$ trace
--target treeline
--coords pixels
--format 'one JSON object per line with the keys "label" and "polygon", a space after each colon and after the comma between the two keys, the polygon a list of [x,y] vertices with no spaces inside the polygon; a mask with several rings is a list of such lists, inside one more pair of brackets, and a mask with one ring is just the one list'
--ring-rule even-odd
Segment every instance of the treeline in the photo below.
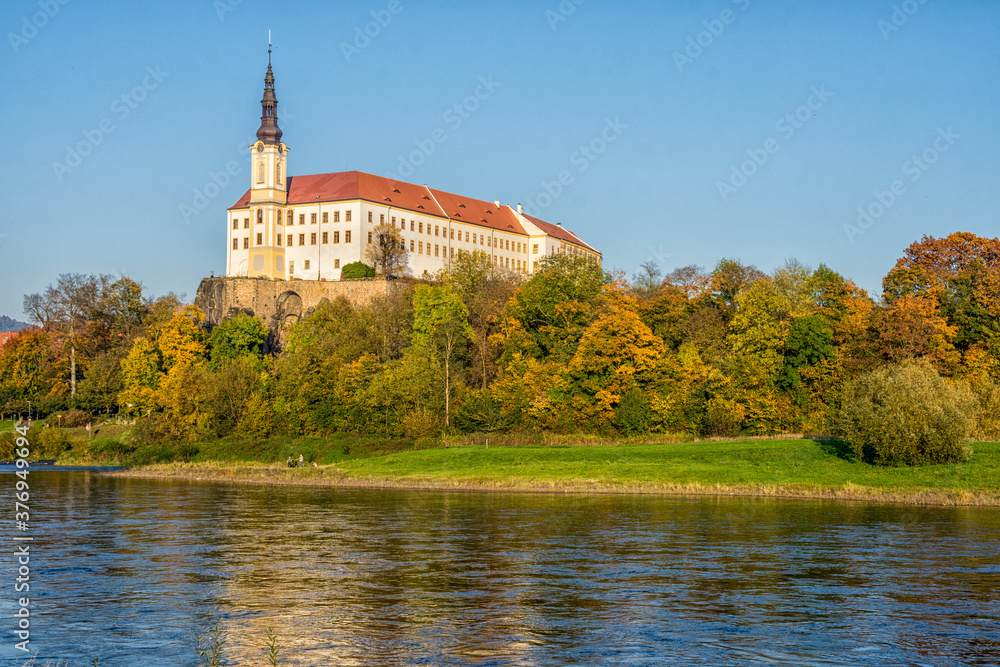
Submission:
{"label": "treeline", "polygon": [[268,333],[255,318],[242,314],[208,332],[202,312],[170,295],[150,302],[130,278],[66,275],[44,293],[25,296],[25,311],[35,326],[12,340],[0,352],[0,405],[9,413],[38,412],[120,413],[137,419],[133,437],[145,441],[345,432],[418,438],[449,432],[491,432],[521,430],[582,431],[612,435],[662,433],[719,436],[838,432],[846,399],[856,400],[861,381],[875,372],[919,359],[947,384],[967,390],[980,437],[1000,436],[990,417],[1000,412],[1000,241],[958,232],[940,240],[927,237],[909,246],[885,279],[878,300],[824,265],[813,270],[793,260],[769,274],[728,258],[709,271],[687,266],[665,276],[651,263],[629,281],[590,262],[563,256],[546,257],[530,279],[494,267],[483,254],[459,256],[437,280],[406,282],[407,288],[360,308],[343,299],[326,303],[281,334],[280,355],[262,355]]}

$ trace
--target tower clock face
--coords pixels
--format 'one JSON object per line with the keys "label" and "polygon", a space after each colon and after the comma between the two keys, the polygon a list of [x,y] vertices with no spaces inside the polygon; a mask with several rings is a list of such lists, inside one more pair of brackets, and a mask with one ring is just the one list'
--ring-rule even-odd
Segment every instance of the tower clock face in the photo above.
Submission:
{"label": "tower clock face", "polygon": [[256,145],[256,150],[259,152],[263,152],[264,148],[264,144],[262,142],[258,142]]}

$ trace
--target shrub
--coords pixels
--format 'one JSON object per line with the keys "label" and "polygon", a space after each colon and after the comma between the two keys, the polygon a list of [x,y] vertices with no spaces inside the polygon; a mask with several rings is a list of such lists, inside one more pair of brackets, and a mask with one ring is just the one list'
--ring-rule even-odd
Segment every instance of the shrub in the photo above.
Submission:
{"label": "shrub", "polygon": [[862,376],[846,388],[840,415],[840,431],[856,456],[871,463],[890,466],[956,462],[967,458],[971,453],[968,443],[969,435],[976,425],[977,401],[965,381],[951,382],[941,377],[927,361],[919,360],[882,368]]}
{"label": "shrub", "polygon": [[358,261],[346,265],[342,268],[341,279],[346,280],[373,278],[377,275],[374,268],[362,262]]}
{"label": "shrub", "polygon": [[133,449],[129,445],[118,440],[93,441],[88,447],[88,453],[92,456],[104,459],[116,459],[120,460],[132,453]]}
{"label": "shrub", "polygon": [[417,409],[404,415],[401,420],[401,424],[407,437],[416,439],[433,437],[441,433],[441,421],[438,415],[426,409]]}
{"label": "shrub", "polygon": [[72,409],[50,415],[46,421],[54,426],[67,427],[80,427],[84,426],[92,421],[92,416],[90,413],[76,409]]}
{"label": "shrub", "polygon": [[65,431],[57,428],[47,428],[45,429],[40,429],[36,437],[30,438],[34,433],[29,432],[29,437],[34,446],[33,456],[46,459],[57,458],[71,446],[69,440]]}
{"label": "shrub", "polygon": [[200,450],[198,446],[190,443],[184,443],[177,446],[174,450],[174,454],[175,458],[183,462],[188,462],[198,454]]}
{"label": "shrub", "polygon": [[620,432],[628,437],[638,435],[648,431],[652,420],[652,413],[649,404],[641,390],[637,388],[633,388],[622,396],[620,403],[616,409],[615,420],[615,425]]}

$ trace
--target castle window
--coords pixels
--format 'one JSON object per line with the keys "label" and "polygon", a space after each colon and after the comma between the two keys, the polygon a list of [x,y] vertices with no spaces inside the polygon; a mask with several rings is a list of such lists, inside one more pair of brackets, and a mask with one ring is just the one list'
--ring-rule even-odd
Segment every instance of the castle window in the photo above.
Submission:
{"label": "castle window", "polygon": [[277,234],[276,238],[276,242],[277,246],[281,246],[282,244],[282,236],[281,234]]}
{"label": "castle window", "polygon": [[244,237],[243,242],[243,249],[249,249],[249,237]]}
{"label": "castle window", "polygon": [[334,211],[334,222],[339,224],[340,220],[340,211]]}
{"label": "castle window", "polygon": [[276,183],[281,184],[282,180],[281,175],[281,166],[280,161],[276,166]]}
{"label": "castle window", "polygon": [[537,244],[533,244],[532,249],[532,254],[536,254],[537,255],[539,251],[539,245]]}
{"label": "castle window", "polygon": [[257,233],[256,236],[256,245],[259,246],[263,245],[263,237],[262,233]]}
{"label": "castle window", "polygon": [[467,244],[470,240],[470,236],[469,232],[465,232],[465,241]]}
{"label": "castle window", "polygon": [[234,218],[233,221],[233,227],[231,227],[235,230],[238,229],[238,219]]}
{"label": "castle window", "polygon": [[239,249],[238,245],[239,247],[238,239],[234,238],[232,241],[232,250],[237,250]]}
{"label": "castle window", "polygon": [[286,245],[290,248],[293,244],[293,235],[289,234],[287,236],[287,241]]}
{"label": "castle window", "polygon": [[384,224],[385,222],[385,214],[380,214],[380,224]]}
{"label": "castle window", "polygon": [[439,227],[440,226],[436,225],[434,227],[434,234],[435,236],[439,236]]}
{"label": "castle window", "polygon": [[333,243],[335,244],[339,244],[340,242],[340,232],[336,230],[333,234]]}
{"label": "castle window", "polygon": [[396,224],[396,218],[394,215],[391,219],[391,223],[394,228]]}
{"label": "castle window", "polygon": [[406,250],[406,244],[405,240],[402,240],[401,243],[401,247],[400,249],[405,252]]}
{"label": "castle window", "polygon": [[334,262],[334,267],[335,269],[339,269],[340,267],[340,259],[335,259]]}
{"label": "castle window", "polygon": [[410,225],[410,232],[415,231],[415,220],[414,222],[411,218]]}
{"label": "castle window", "polygon": [[454,249],[453,247],[449,249],[449,257],[450,259],[454,259]]}
{"label": "castle window", "polygon": [[455,230],[453,229],[451,230],[450,231],[450,237],[453,241],[455,237]]}
{"label": "castle window", "polygon": [[423,254],[423,243],[421,240],[418,245],[419,251],[418,249],[418,254]]}
{"label": "castle window", "polygon": [[310,270],[310,260],[304,260],[304,267],[303,267],[306,271]]}
{"label": "castle window", "polygon": [[263,210],[258,208],[257,213],[257,224],[262,224],[263,222]]}
{"label": "castle window", "polygon": [[328,232],[324,231],[323,233],[322,231],[322,244],[328,244]]}
{"label": "castle window", "polygon": [[479,235],[479,244],[481,245],[485,245],[484,237],[483,235]]}
{"label": "castle window", "polygon": [[294,223],[294,214],[292,210],[287,211],[287,225],[293,225]]}
{"label": "castle window", "polygon": [[298,243],[299,247],[305,245],[305,234],[299,234]]}
{"label": "castle window", "polygon": [[423,230],[424,225],[423,222],[420,222],[419,225],[419,233],[423,233],[424,229]]}
{"label": "castle window", "polygon": [[310,219],[311,224],[316,224],[317,222],[317,215],[316,213],[312,213],[311,216],[311,221]]}
{"label": "castle window", "polygon": [[369,211],[368,214],[368,222],[371,223],[373,222],[373,212]]}
{"label": "castle window", "polygon": [[317,234],[315,233],[311,233],[310,238],[310,245],[316,245],[317,243]]}
{"label": "castle window", "polygon": [[328,223],[329,221],[329,213],[327,212],[323,212],[322,221],[324,223]]}
{"label": "castle window", "polygon": [[257,177],[257,183],[262,185],[265,181],[265,165],[263,161],[258,162]]}
{"label": "castle window", "polygon": [[477,236],[476,234],[472,234],[472,238],[471,241],[473,244],[477,244]]}
{"label": "castle window", "polygon": [[368,244],[372,244],[373,239],[373,235],[372,232],[368,232]]}
{"label": "castle window", "polygon": [[345,244],[347,244],[351,243],[351,236],[352,232],[350,230],[346,230],[348,231],[345,231],[344,240]]}
{"label": "castle window", "polygon": [[435,257],[438,257],[439,255],[439,245],[435,244],[434,249],[434,253]]}
{"label": "castle window", "polygon": [[345,212],[345,221],[347,222],[351,222],[352,220],[352,211],[349,210]]}
{"label": "castle window", "polygon": [[410,242],[410,252],[413,252],[415,248],[415,243],[412,239]]}
{"label": "castle window", "polygon": [[249,229],[250,225],[250,218],[244,218],[244,229]]}

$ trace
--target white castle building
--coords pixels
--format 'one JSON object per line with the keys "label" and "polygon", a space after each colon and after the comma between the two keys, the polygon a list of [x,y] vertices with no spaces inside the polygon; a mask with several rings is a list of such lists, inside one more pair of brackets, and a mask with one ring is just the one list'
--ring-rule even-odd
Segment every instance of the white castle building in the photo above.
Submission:
{"label": "white castle building", "polygon": [[550,254],[568,254],[600,261],[602,254],[565,229],[524,214],[521,208],[483,201],[357,171],[288,177],[288,146],[281,141],[273,74],[269,57],[257,143],[251,146],[251,187],[227,212],[227,275],[278,279],[339,280],[342,266],[364,260],[376,226],[386,223],[400,230],[408,254],[407,275],[435,275],[458,253],[482,251],[497,265],[526,274],[534,271],[538,260]]}

